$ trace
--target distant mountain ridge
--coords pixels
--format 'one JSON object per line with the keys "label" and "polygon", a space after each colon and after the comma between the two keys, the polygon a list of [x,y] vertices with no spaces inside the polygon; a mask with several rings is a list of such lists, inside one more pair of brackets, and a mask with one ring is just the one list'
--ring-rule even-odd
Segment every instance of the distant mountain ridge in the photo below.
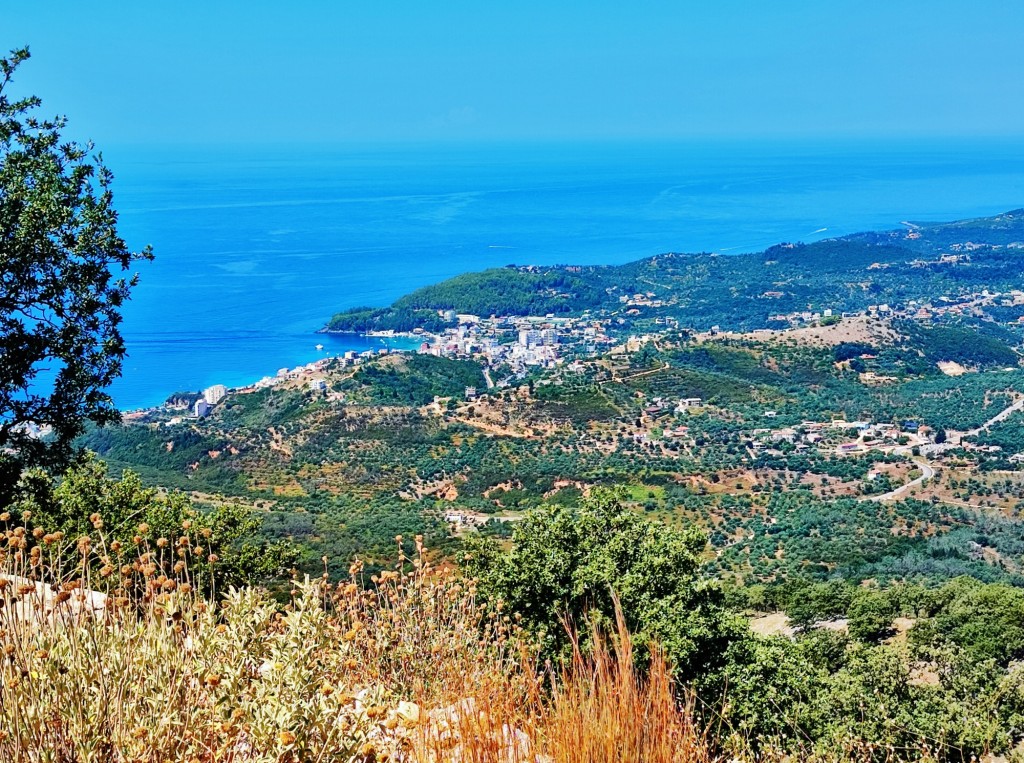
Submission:
{"label": "distant mountain ridge", "polygon": [[808,309],[861,310],[872,304],[927,300],[988,288],[1001,289],[1019,285],[1020,265],[1024,249],[1024,208],[994,216],[942,223],[905,223],[904,229],[858,233],[811,243],[782,243],[758,253],[732,255],[667,253],[616,266],[511,266],[464,274],[414,291],[384,308],[357,308],[334,315],[323,330],[339,332],[437,330],[446,324],[439,310],[482,315],[578,315],[586,311],[620,312],[634,294],[646,295],[650,303],[635,311],[646,317],[671,317],[697,329],[717,324],[743,330],[770,326],[774,315]]}

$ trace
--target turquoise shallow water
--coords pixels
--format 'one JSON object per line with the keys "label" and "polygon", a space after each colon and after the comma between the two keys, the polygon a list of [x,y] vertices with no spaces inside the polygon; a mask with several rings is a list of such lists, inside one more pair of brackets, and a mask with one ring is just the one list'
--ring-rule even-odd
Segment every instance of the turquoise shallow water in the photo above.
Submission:
{"label": "turquoise shallow water", "polygon": [[107,149],[106,160],[116,174],[115,195],[123,233],[133,246],[153,244],[157,260],[139,267],[142,280],[125,312],[124,330],[130,356],[112,394],[123,409],[155,404],[172,392],[220,383],[235,385],[339,351],[381,346],[379,340],[313,334],[334,311],[358,305],[382,305],[417,287],[465,271],[514,263],[618,263],[666,251],[751,252],[781,241],[806,241],[863,230],[897,227],[901,220],[943,220],[990,214],[1024,206],[1024,141],[878,144],[772,144],[558,145],[336,149]]}

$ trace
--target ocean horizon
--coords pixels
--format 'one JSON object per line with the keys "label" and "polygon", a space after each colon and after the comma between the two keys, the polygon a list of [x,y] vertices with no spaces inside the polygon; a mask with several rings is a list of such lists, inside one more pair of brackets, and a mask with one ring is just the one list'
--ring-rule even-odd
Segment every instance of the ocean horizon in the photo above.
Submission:
{"label": "ocean horizon", "polygon": [[121,232],[132,248],[153,245],[156,261],[139,265],[140,281],[124,311],[123,331],[128,349],[123,375],[110,390],[119,408],[130,409],[159,404],[172,393],[219,384],[238,386],[330,354],[383,347],[380,338],[315,334],[335,312],[351,307],[384,305],[418,287],[469,271],[510,264],[617,264],[669,251],[736,253],[758,251],[780,242],[812,241],[867,230],[899,228],[901,221],[941,221],[989,215],[1024,206],[1024,141],[905,141],[894,142],[549,144],[333,148],[224,148],[113,147],[104,156],[115,175],[114,191]]}

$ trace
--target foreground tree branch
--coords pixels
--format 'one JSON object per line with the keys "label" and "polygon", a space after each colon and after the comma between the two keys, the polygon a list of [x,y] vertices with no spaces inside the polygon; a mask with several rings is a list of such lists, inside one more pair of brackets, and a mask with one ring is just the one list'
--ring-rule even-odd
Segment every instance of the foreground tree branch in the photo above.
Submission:
{"label": "foreground tree branch", "polygon": [[73,442],[88,421],[102,424],[115,420],[118,414],[105,388],[120,374],[125,348],[120,332],[121,310],[138,276],[121,276],[137,261],[151,259],[151,251],[132,252],[118,234],[111,189],[112,175],[91,145],[65,141],[60,134],[67,124],[65,118],[39,119],[31,113],[41,105],[37,97],[12,99],[7,92],[17,67],[30,57],[27,49],[16,50],[0,61],[0,497],[26,466],[61,468],[71,460]]}

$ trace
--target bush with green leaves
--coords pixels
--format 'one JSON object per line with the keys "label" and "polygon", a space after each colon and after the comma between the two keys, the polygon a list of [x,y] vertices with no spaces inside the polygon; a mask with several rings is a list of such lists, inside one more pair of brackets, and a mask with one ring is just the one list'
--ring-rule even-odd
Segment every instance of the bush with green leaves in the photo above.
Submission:
{"label": "bush with green leaves", "polygon": [[644,646],[658,641],[674,665],[677,677],[685,682],[705,681],[719,672],[728,645],[746,634],[745,622],[726,608],[720,586],[702,573],[701,557],[706,545],[706,536],[695,528],[677,529],[648,519],[624,507],[622,492],[598,489],[578,506],[546,505],[527,513],[513,530],[511,548],[506,551],[494,541],[471,542],[464,561],[469,575],[479,578],[481,593],[521,616],[525,624],[545,638],[551,652],[566,646],[565,624],[581,625],[585,621],[612,622],[617,598],[642,655]]}
{"label": "bush with green leaves", "polygon": [[253,583],[269,583],[282,579],[297,557],[295,549],[287,542],[268,543],[260,540],[261,518],[248,508],[236,504],[222,503],[207,511],[197,511],[182,493],[163,493],[156,489],[144,487],[136,474],[126,470],[119,480],[110,478],[102,461],[87,457],[70,468],[59,480],[37,470],[27,471],[17,486],[16,498],[4,511],[14,519],[24,520],[28,528],[38,528],[48,533],[59,532],[69,538],[88,536],[99,521],[110,540],[129,546],[142,536],[149,541],[172,537],[186,523],[205,539],[204,554],[189,559],[189,565],[207,588],[221,590],[227,587]]}

